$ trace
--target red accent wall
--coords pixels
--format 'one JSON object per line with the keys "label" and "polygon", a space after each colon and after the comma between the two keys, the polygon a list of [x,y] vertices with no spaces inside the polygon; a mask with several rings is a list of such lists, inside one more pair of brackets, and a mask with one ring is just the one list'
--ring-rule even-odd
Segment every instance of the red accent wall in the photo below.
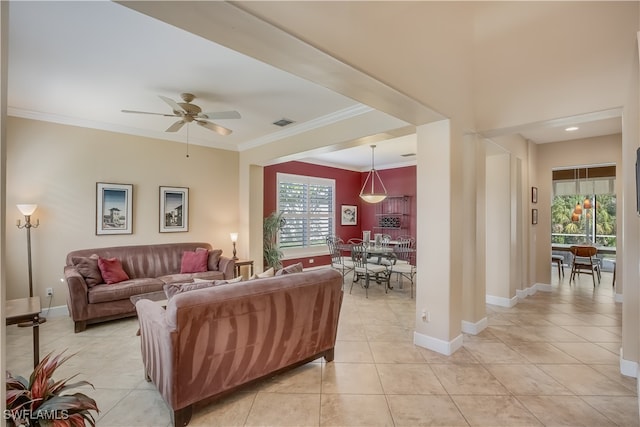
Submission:
{"label": "red accent wall", "polygon": [[[417,213],[416,204],[416,190],[417,186],[416,177],[416,166],[406,167],[382,170],[377,170],[386,188],[389,195],[398,196],[410,196],[410,209],[409,228],[406,234],[416,236]],[[376,205],[362,202],[361,215],[362,221],[360,222],[361,230],[370,230],[373,238],[374,231],[373,227],[377,225],[377,219],[375,215],[376,209]],[[361,173],[361,186],[363,185],[368,173]]]}
{"label": "red accent wall", "polygon": [[[265,217],[276,210],[277,201],[276,194],[277,172],[316,177],[335,179],[336,183],[336,234],[346,241],[351,238],[362,238],[362,230],[371,230],[375,222],[375,205],[370,205],[362,201],[358,196],[367,173],[356,172],[333,167],[321,166],[308,163],[294,161],[264,167],[264,205],[263,216]],[[415,205],[416,187],[416,166],[405,167],[378,171],[390,195],[406,195],[411,196],[411,209],[410,228],[408,234],[415,235],[416,229],[416,209]],[[358,207],[358,226],[340,226],[340,205],[354,205]],[[315,263],[309,264],[307,258],[297,259],[289,259],[283,262],[285,266],[300,262],[306,267],[310,267],[330,264],[330,257],[326,256],[314,256]]]}

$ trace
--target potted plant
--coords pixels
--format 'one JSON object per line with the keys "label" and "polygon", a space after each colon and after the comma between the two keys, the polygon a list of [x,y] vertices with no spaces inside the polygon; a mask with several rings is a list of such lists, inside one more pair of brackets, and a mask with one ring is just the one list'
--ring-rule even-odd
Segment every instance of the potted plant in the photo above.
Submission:
{"label": "potted plant", "polygon": [[281,261],[283,254],[278,243],[278,233],[281,231],[285,224],[285,220],[282,212],[276,212],[274,211],[264,219],[263,228],[263,254],[266,267],[273,267],[274,269],[278,269],[282,267]]}
{"label": "potted plant", "polygon": [[37,364],[28,381],[22,376],[14,376],[7,370],[6,375],[6,405],[5,418],[8,426],[13,424],[17,426],[57,427],[68,426],[86,426],[85,422],[95,427],[95,420],[90,410],[100,413],[95,400],[82,393],[64,394],[70,389],[85,385],[94,386],[85,380],[72,383],[67,382],[76,376],[55,382],[52,377],[56,369],[73,355],[63,357],[62,353],[56,356],[49,353]]}

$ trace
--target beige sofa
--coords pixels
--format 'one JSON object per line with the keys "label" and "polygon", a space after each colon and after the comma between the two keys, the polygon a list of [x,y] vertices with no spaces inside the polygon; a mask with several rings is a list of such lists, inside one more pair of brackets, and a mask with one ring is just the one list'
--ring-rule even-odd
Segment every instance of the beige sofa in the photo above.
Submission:
{"label": "beige sofa", "polygon": [[235,283],[224,284],[177,294],[169,300],[165,309],[159,304],[147,299],[137,301],[136,308],[140,325],[142,358],[147,379],[153,382],[172,411],[174,426],[186,426],[190,420],[193,404],[204,400],[208,403],[242,386],[292,367],[323,357],[328,362],[333,360],[339,315],[342,301],[342,276],[335,270],[327,268]]}
{"label": "beige sofa", "polygon": [[[67,254],[64,274],[68,287],[67,303],[70,315],[75,323],[75,332],[81,332],[90,324],[135,315],[135,308],[129,297],[141,294],[163,290],[164,284],[190,282],[195,277],[205,279],[230,279],[234,277],[235,261],[222,255],[221,249],[213,250],[209,243],[192,242],[194,243],[179,243],[99,248],[76,250]],[[110,284],[103,283],[99,272],[95,272],[98,257],[118,259],[129,279],[121,282]],[[181,274],[181,264],[184,252],[194,252],[205,248],[208,252],[207,271]]]}

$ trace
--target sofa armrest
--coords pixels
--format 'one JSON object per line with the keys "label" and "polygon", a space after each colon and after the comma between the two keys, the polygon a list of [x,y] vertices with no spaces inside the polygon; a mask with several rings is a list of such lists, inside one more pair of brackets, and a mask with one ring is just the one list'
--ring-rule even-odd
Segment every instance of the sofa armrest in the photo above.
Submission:
{"label": "sofa armrest", "polygon": [[235,261],[231,258],[224,256],[220,256],[218,268],[219,271],[223,272],[224,275],[224,279],[233,279],[235,276]]}
{"label": "sofa armrest", "polygon": [[167,323],[165,314],[166,310],[158,303],[145,299],[140,299],[135,305],[140,327],[141,351],[146,377],[154,383],[165,400],[173,409],[177,409],[174,390],[178,373],[176,369],[177,362],[176,357],[177,352],[176,347],[177,340],[175,328]]}
{"label": "sofa armrest", "polygon": [[88,305],[88,287],[84,278],[74,266],[64,266],[64,275],[68,288],[68,294],[67,303],[70,314],[74,321],[79,321],[86,320],[88,316],[87,303]]}

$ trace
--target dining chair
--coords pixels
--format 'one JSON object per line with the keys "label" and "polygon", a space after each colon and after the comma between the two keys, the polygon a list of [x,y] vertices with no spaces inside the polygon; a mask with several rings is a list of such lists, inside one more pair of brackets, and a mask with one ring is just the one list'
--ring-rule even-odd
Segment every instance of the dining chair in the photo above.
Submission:
{"label": "dining chair", "polygon": [[353,271],[354,266],[351,258],[342,255],[342,247],[344,243],[340,237],[334,236],[327,236],[326,239],[327,246],[328,246],[331,258],[331,267],[336,269],[342,274],[343,278],[343,286],[344,284],[344,278],[349,272]]}
{"label": "dining chair", "polygon": [[558,269],[558,277],[560,281],[564,275],[563,262],[564,264],[564,257],[561,255],[552,255],[551,260],[552,258],[552,264],[556,264]]}
{"label": "dining chair", "polygon": [[569,282],[574,281],[575,284],[575,275],[582,273],[588,274],[592,276],[594,288],[596,285],[596,276],[599,284],[601,279],[600,271],[600,267],[596,257],[597,249],[595,246],[587,246],[575,245],[570,247],[570,251],[573,256],[572,268],[569,280]]}
{"label": "dining chair", "polygon": [[415,258],[415,248],[413,239],[400,239],[394,250],[397,259],[393,265],[391,265],[391,273],[395,273],[398,281],[401,283],[404,278],[406,278],[411,282],[410,295],[413,299],[414,291],[414,278],[416,273]]}
{"label": "dining chair", "polygon": [[617,266],[616,259],[612,259],[608,260],[613,264],[613,274],[612,283],[612,287],[615,288],[616,276],[616,272]]}
{"label": "dining chair", "polygon": [[363,239],[357,238],[350,238],[347,242],[347,244],[352,245],[361,245],[364,243]]}
{"label": "dining chair", "polygon": [[373,264],[368,261],[368,247],[364,245],[355,245],[351,247],[351,254],[354,267],[354,271],[352,283],[350,289],[350,295],[354,284],[354,283],[362,279],[364,283],[361,282],[361,286],[365,287],[365,295],[368,299],[368,289],[370,285],[370,279],[374,279],[376,283],[383,283],[385,287],[385,293],[387,293],[388,289],[392,289],[390,285],[390,271],[386,266],[379,264]]}

